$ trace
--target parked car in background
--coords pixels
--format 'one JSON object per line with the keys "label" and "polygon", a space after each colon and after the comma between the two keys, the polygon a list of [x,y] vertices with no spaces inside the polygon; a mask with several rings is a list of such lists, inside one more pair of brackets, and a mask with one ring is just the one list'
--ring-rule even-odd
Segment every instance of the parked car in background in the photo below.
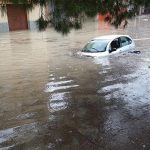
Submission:
{"label": "parked car in background", "polygon": [[135,44],[131,37],[128,35],[107,35],[105,36],[97,37],[88,42],[81,51],[81,52],[78,53],[81,55],[97,57],[95,56],[104,56],[120,52],[129,51],[134,50],[135,48]]}

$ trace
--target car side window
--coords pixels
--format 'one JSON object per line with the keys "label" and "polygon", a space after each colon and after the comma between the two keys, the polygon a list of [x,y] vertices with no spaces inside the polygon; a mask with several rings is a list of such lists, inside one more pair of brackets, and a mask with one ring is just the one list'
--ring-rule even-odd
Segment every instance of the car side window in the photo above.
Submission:
{"label": "car side window", "polygon": [[120,39],[121,47],[126,46],[132,43],[131,39],[127,37],[120,37]]}
{"label": "car side window", "polygon": [[113,40],[110,45],[109,51],[110,53],[117,50],[119,47],[120,49],[120,42],[119,38],[117,38]]}
{"label": "car side window", "polygon": [[131,39],[127,37],[128,43],[131,44],[132,42],[132,40]]}

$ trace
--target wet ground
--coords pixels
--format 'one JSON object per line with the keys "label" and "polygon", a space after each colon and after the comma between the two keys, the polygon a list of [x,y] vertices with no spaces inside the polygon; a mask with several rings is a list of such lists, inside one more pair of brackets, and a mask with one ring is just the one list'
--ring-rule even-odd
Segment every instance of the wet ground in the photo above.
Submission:
{"label": "wet ground", "polygon": [[[124,30],[120,28],[117,30],[103,23],[100,24],[96,21],[91,20],[86,22],[82,30],[73,31],[67,36],[63,36],[50,29],[43,33],[25,31],[0,34],[0,150],[44,150],[48,149],[53,150],[133,150],[150,150],[150,57],[150,21],[147,19],[136,19],[129,23],[128,28]],[[82,48],[86,42],[92,38],[97,36],[116,33],[130,34],[136,40],[137,50],[141,50],[141,54],[131,53],[124,53],[101,58],[82,58],[76,55],[77,50]]]}

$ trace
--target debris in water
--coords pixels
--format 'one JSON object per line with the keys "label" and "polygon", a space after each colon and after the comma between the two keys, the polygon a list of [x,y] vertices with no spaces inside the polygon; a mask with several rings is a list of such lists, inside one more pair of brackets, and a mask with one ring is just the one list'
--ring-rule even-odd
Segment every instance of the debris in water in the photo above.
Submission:
{"label": "debris in water", "polygon": [[140,51],[130,51],[132,52],[128,52],[131,53],[140,54],[142,52]]}

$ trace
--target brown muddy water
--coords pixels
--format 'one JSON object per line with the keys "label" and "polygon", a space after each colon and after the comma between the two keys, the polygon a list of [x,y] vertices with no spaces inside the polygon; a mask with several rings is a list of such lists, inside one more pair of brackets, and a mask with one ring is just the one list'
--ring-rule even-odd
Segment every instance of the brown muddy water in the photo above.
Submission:
{"label": "brown muddy water", "polygon": [[[44,32],[32,32],[26,31],[22,32],[0,33],[0,150],[45,150],[47,149],[54,150],[135,150],[150,149],[150,39],[150,21],[147,19],[139,18],[130,22],[128,28],[124,30],[121,28],[117,30],[101,22],[90,20],[85,23],[82,30],[73,31],[67,36],[63,36],[50,29]],[[137,50],[141,50],[141,54],[129,53],[125,53],[99,58],[92,58],[80,57],[75,53],[79,50],[91,39],[97,36],[109,34],[130,34],[136,41]]]}

